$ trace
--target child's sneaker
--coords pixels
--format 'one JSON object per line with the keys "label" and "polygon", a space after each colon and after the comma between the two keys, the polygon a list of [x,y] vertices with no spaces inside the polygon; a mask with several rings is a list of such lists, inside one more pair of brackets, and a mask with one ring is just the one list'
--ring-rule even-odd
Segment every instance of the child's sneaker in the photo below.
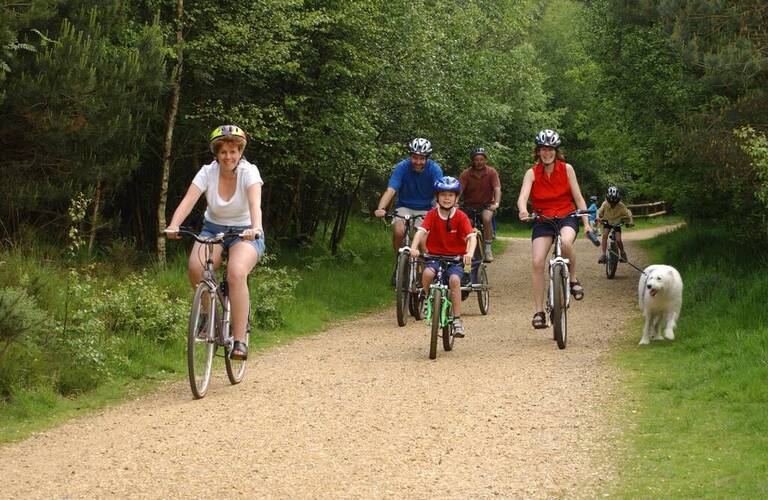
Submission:
{"label": "child's sneaker", "polygon": [[455,317],[453,321],[454,336],[458,338],[464,338],[465,334],[464,333],[464,327],[462,321],[460,317]]}
{"label": "child's sneaker", "polygon": [[604,264],[606,261],[606,255],[602,253],[598,260],[598,264]]}

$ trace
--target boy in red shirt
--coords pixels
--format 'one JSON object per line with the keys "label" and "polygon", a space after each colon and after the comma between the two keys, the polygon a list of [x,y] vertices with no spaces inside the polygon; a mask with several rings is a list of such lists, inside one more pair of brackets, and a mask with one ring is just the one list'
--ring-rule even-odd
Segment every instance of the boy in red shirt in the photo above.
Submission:
{"label": "boy in red shirt", "polygon": [[[413,257],[418,257],[420,244],[426,239],[426,249],[429,254],[445,256],[464,256],[463,261],[464,265],[456,264],[449,266],[444,273],[448,280],[454,317],[454,336],[464,338],[464,328],[461,319],[461,282],[464,272],[463,268],[471,265],[476,243],[475,235],[468,217],[456,206],[461,187],[459,181],[453,177],[447,176],[436,181],[433,186],[437,200],[437,206],[429,211],[414,237],[410,250]],[[437,272],[440,262],[432,260],[426,263],[422,276],[423,289],[427,291]]]}

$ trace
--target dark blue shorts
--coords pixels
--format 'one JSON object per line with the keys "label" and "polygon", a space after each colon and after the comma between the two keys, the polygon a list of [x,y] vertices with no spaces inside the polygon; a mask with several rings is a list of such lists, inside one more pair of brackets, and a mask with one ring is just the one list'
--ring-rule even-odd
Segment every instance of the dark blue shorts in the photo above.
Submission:
{"label": "dark blue shorts", "polygon": [[[464,274],[463,264],[451,264],[444,269],[443,276],[443,283],[448,284],[450,276],[454,275],[458,276],[460,280],[463,278]],[[426,262],[425,269],[431,269],[437,274],[440,264],[439,260],[431,260]]]}
{"label": "dark blue shorts", "polygon": [[[224,233],[230,231],[242,232],[243,231],[250,228],[250,226],[227,226],[213,223],[205,219],[204,224],[199,236],[204,237],[212,237],[219,233]],[[256,250],[260,259],[264,256],[265,252],[264,234],[262,233],[259,238],[251,241],[240,238],[234,238],[227,241],[223,244],[225,252],[230,249],[233,245],[242,241],[243,242],[251,244]]]}
{"label": "dark blue shorts", "polygon": [[[533,223],[531,240],[541,237],[546,236],[554,237],[556,233],[555,229],[555,225],[549,222],[541,221]],[[579,228],[579,219],[572,217],[568,217],[560,220],[560,227],[572,227],[578,236]]]}

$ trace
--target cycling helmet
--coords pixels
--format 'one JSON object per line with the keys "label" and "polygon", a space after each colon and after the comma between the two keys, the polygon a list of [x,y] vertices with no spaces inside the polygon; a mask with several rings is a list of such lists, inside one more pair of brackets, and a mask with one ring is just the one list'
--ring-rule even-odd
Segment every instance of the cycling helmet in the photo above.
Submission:
{"label": "cycling helmet", "polygon": [[598,196],[593,196],[595,195],[589,197],[590,201],[595,202],[598,200]]}
{"label": "cycling helmet", "polygon": [[550,147],[557,148],[561,145],[561,140],[559,135],[556,131],[549,129],[544,129],[539,132],[536,137],[535,140],[537,147],[546,146]]}
{"label": "cycling helmet", "polygon": [[214,147],[217,142],[223,139],[228,138],[234,139],[240,142],[245,146],[247,141],[245,133],[242,129],[234,125],[222,125],[213,130],[210,135],[209,140],[211,151],[215,154],[216,152]]}
{"label": "cycling helmet", "polygon": [[478,155],[482,155],[486,158],[488,157],[487,153],[485,149],[486,148],[478,147],[472,150],[470,154],[470,159],[472,159],[476,156]]}
{"label": "cycling helmet", "polygon": [[459,193],[461,189],[460,182],[456,178],[449,176],[445,176],[435,181],[433,185],[433,189],[436,193],[449,191]]}
{"label": "cycling helmet", "polygon": [[611,203],[616,203],[620,201],[621,201],[621,195],[619,189],[615,186],[610,186],[607,191],[607,194],[606,199]]}
{"label": "cycling helmet", "polygon": [[415,154],[427,157],[432,153],[432,146],[429,140],[422,138],[415,138],[410,142],[408,146],[408,150],[411,154]]}

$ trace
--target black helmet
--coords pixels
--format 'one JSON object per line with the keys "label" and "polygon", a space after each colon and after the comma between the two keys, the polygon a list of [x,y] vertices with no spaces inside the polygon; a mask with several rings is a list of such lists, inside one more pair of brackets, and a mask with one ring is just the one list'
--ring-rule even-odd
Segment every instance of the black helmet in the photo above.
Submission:
{"label": "black helmet", "polygon": [[621,201],[621,194],[617,186],[610,186],[607,191],[606,199],[611,203],[616,203]]}
{"label": "black helmet", "polygon": [[415,154],[427,157],[432,153],[432,146],[430,141],[424,138],[415,138],[410,142],[408,146],[408,150],[411,154]]}
{"label": "black helmet", "polygon": [[476,147],[471,151],[470,156],[471,161],[475,156],[480,155],[482,155],[487,159],[488,156],[486,151],[485,148],[480,147]]}
{"label": "black helmet", "polygon": [[555,131],[551,129],[544,129],[539,132],[536,137],[535,140],[537,147],[546,146],[550,147],[557,148],[561,145],[561,140],[559,134]]}

